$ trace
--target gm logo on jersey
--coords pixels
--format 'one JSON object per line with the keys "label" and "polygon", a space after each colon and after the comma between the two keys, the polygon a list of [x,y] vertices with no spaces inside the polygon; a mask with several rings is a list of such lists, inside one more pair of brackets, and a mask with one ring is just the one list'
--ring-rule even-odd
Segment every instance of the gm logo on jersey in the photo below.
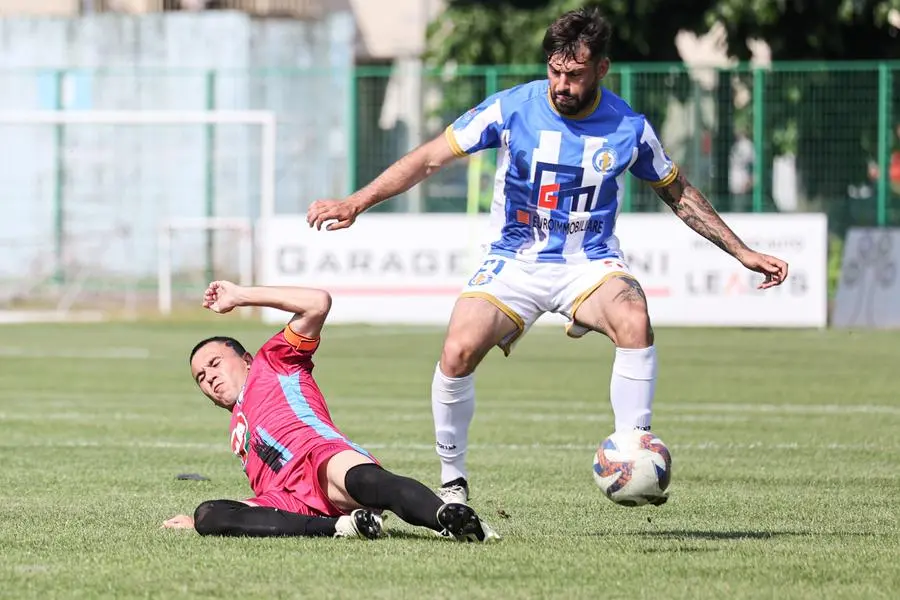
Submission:
{"label": "gm logo on jersey", "polygon": [[612,148],[604,147],[595,152],[592,158],[592,164],[595,170],[605,177],[608,173],[614,170],[618,162],[618,157],[616,153]]}

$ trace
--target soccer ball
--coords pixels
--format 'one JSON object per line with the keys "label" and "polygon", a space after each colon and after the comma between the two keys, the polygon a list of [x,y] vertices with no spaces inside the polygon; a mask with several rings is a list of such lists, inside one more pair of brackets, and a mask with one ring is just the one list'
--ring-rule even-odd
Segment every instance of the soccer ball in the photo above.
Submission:
{"label": "soccer ball", "polygon": [[629,431],[619,431],[608,436],[600,445],[595,455],[593,469],[595,482],[610,500],[622,506],[632,507],[648,504],[661,505],[669,498],[666,492],[670,482],[671,472],[671,457],[667,446],[654,434],[647,431],[636,429]]}

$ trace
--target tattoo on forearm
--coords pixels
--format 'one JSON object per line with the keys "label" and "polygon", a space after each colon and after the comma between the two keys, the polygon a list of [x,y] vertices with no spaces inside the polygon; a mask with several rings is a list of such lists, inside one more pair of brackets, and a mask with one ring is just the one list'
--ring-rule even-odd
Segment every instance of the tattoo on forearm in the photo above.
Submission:
{"label": "tattoo on forearm", "polygon": [[616,278],[626,283],[626,287],[617,294],[614,299],[617,302],[639,302],[646,303],[646,296],[639,283],[635,278],[621,276]]}
{"label": "tattoo on forearm", "polygon": [[729,254],[735,255],[740,251],[749,249],[724,222],[700,190],[691,185],[683,175],[679,174],[674,182],[667,186],[655,190],[660,197],[684,223],[705,238]]}

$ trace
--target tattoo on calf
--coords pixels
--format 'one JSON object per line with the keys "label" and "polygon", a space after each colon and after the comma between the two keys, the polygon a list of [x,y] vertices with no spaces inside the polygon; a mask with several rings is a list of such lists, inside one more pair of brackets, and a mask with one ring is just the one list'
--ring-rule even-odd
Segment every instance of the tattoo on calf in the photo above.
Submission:
{"label": "tattoo on calf", "polygon": [[630,277],[619,276],[615,278],[625,283],[626,287],[617,294],[614,299],[618,302],[637,302],[646,303],[646,297],[644,292],[638,281]]}

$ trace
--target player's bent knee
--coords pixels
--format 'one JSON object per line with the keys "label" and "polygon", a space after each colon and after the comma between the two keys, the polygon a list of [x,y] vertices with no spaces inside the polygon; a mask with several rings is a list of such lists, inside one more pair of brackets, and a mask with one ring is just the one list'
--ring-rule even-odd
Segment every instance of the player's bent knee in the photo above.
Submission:
{"label": "player's bent knee", "polygon": [[648,313],[645,305],[634,304],[621,307],[610,320],[614,341],[617,347],[626,348],[645,348],[654,344],[654,336]]}
{"label": "player's bent knee", "polygon": [[469,343],[453,338],[448,338],[445,342],[441,357],[440,365],[441,371],[445,376],[453,378],[464,377],[473,372],[478,363],[478,353],[474,344]]}
{"label": "player's bent knee", "polygon": [[194,521],[194,529],[201,535],[216,535],[217,529],[214,525],[215,519],[210,516],[211,512],[214,508],[212,500],[211,502],[205,502],[198,506],[195,512]]}
{"label": "player's bent knee", "polygon": [[235,501],[229,500],[213,500],[201,503],[195,510],[194,517],[194,528],[201,535],[218,535],[222,534],[229,518],[235,511],[246,506],[245,504]]}

